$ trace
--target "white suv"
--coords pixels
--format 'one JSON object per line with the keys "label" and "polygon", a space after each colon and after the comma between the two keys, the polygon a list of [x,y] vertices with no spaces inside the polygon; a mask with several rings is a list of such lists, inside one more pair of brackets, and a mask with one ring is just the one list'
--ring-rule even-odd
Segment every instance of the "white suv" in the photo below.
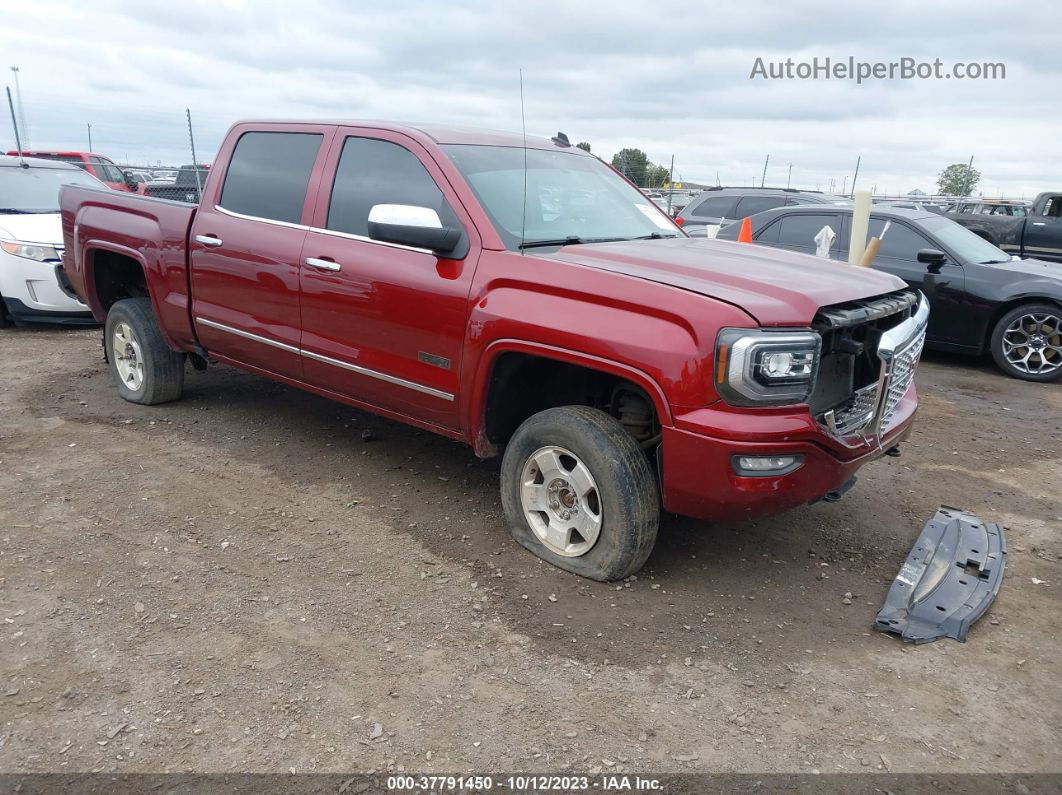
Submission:
{"label": "white suv", "polygon": [[12,321],[18,324],[32,322],[83,324],[95,322],[89,310],[68,287],[61,269],[63,241],[58,201],[60,185],[77,184],[107,189],[106,185],[76,166],[62,162],[0,155],[0,326]]}

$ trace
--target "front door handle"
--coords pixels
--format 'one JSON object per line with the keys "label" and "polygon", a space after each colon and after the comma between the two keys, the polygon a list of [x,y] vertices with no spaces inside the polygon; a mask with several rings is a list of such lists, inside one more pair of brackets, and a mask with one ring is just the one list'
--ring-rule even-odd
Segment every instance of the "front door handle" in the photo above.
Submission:
{"label": "front door handle", "polygon": [[1033,222],[1032,225],[1035,226],[1045,226],[1045,222]]}
{"label": "front door handle", "polygon": [[196,235],[194,239],[197,242],[205,246],[212,247],[219,247],[223,245],[223,241],[215,236],[213,235]]}
{"label": "front door handle", "polygon": [[335,272],[341,270],[341,265],[333,261],[319,258],[309,257],[305,259],[305,264],[316,269]]}

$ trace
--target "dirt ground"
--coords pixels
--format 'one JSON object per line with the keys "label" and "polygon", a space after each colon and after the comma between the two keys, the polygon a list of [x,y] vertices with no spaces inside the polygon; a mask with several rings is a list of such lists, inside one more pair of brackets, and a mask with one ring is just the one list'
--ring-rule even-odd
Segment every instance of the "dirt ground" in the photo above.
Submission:
{"label": "dirt ground", "polygon": [[[630,583],[607,585],[582,580],[542,564],[508,538],[500,516],[496,466],[454,443],[222,366],[189,375],[183,401],[149,409],[120,401],[102,361],[99,330],[17,329],[0,334],[0,771],[320,771],[503,771],[1058,772],[1062,758],[1062,387],[1011,381],[987,364],[931,355],[920,369],[921,416],[902,457],[871,463],[843,502],[802,508],[764,522],[717,526],[669,517],[647,567]],[[946,640],[914,648],[870,628],[885,593],[921,527],[941,503],[965,508],[1007,527],[1008,567],[1001,594],[964,644]]]}

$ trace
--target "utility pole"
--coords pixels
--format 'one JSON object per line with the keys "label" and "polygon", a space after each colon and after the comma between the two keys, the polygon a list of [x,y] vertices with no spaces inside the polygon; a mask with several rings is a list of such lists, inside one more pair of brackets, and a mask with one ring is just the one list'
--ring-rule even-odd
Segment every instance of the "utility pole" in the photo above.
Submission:
{"label": "utility pole", "polygon": [[88,147],[88,151],[91,152],[93,151],[92,140],[91,123],[87,123]]}
{"label": "utility pole", "polygon": [[852,196],[854,197],[856,182],[858,177],[861,160],[861,155],[857,157],[857,162],[853,178],[852,187]]}
{"label": "utility pole", "polygon": [[669,189],[667,207],[667,213],[670,217],[671,213],[672,200],[674,189],[674,183],[673,179],[674,173],[674,154],[672,154],[669,172],[669,176],[668,180],[669,184]]}
{"label": "utility pole", "polygon": [[973,156],[971,156],[969,160],[968,167],[964,184],[963,196],[968,196],[972,189],[971,185]]}
{"label": "utility pole", "polygon": [[770,156],[768,152],[766,157],[762,175],[761,178],[761,183],[760,187],[763,188],[765,184],[765,178]]}
{"label": "utility pole", "polygon": [[189,134],[193,171],[195,175],[197,186],[197,198],[201,197],[202,188],[199,170],[199,166],[195,152],[193,131],[190,113],[190,109],[186,108],[186,114]]}
{"label": "utility pole", "polygon": [[10,68],[14,75],[15,89],[15,96],[18,109],[19,126],[24,147],[29,148],[29,144],[28,131],[25,119],[24,109],[21,95],[19,77],[19,67],[15,66],[11,66]]}
{"label": "utility pole", "polygon": [[842,188],[842,194],[840,195],[847,195],[847,182],[848,178],[847,174],[844,178]]}
{"label": "utility pole", "polygon": [[789,189],[791,184],[791,177],[793,165],[792,163],[789,163],[788,168],[787,185],[787,189]]}

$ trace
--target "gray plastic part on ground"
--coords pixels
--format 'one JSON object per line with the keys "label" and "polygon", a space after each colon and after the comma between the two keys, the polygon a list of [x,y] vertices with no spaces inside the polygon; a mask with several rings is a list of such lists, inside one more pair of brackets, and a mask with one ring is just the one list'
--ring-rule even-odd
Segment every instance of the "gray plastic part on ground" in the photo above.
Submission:
{"label": "gray plastic part on ground", "polygon": [[1003,528],[998,524],[982,522],[976,515],[942,505],[925,526],[887,594],[884,606],[877,615],[875,626],[880,631],[899,634],[906,641],[918,644],[948,636],[965,643],[969,627],[982,616],[998,593],[1004,573],[1006,550]]}

